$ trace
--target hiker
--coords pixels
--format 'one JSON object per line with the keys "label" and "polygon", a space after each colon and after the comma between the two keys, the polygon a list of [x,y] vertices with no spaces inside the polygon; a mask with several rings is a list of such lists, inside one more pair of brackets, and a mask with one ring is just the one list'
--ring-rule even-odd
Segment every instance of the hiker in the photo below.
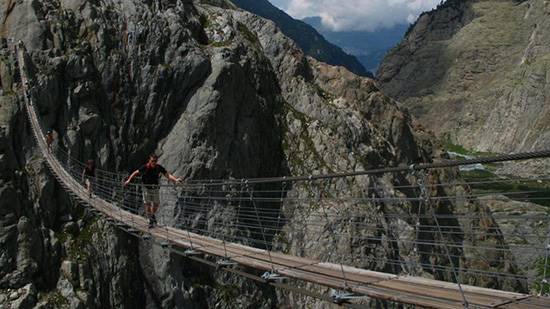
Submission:
{"label": "hiker", "polygon": [[158,155],[152,154],[149,157],[148,162],[130,175],[128,179],[124,182],[124,186],[127,186],[136,175],[141,175],[143,186],[143,197],[146,216],[149,218],[149,228],[154,227],[157,223],[155,215],[160,205],[159,190],[159,181],[160,175],[164,175],[169,180],[176,183],[180,183],[182,180],[167,172],[165,168],[157,163],[158,159]]}
{"label": "hiker", "polygon": [[85,167],[82,174],[82,180],[85,185],[86,185],[89,195],[89,197],[92,198],[92,194],[93,184],[94,184],[96,175],[95,170],[95,164],[94,160],[87,160],[86,163]]}
{"label": "hiker", "polygon": [[46,141],[48,150],[51,154],[52,150],[52,146],[51,145],[53,144],[54,138],[53,130],[51,129],[49,129],[46,134]]}

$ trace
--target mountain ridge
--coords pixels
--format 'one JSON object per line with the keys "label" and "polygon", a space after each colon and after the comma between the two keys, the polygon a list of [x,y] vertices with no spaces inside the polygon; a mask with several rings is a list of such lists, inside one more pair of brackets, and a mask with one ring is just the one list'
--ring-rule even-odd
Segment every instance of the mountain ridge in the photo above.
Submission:
{"label": "mountain ridge", "polygon": [[344,52],[341,48],[329,42],[311,26],[303,21],[297,20],[291,17],[283,11],[274,6],[268,0],[231,0],[236,6],[262,17],[266,18],[275,22],[284,34],[294,40],[305,53],[320,61],[333,65],[343,66],[352,72],[360,76],[373,77],[373,74],[365,68],[357,58]]}

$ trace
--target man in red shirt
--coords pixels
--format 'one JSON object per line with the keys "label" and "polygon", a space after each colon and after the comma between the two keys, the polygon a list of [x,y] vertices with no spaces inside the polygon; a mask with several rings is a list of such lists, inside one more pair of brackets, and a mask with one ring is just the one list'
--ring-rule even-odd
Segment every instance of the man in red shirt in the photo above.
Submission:
{"label": "man in red shirt", "polygon": [[154,154],[151,154],[147,163],[131,174],[128,179],[124,182],[124,186],[128,185],[136,175],[141,175],[143,186],[143,197],[146,215],[149,219],[149,229],[155,226],[157,222],[155,215],[160,205],[159,190],[159,180],[161,175],[163,175],[169,180],[175,183],[180,183],[182,180],[167,172],[163,165],[157,164],[158,156]]}

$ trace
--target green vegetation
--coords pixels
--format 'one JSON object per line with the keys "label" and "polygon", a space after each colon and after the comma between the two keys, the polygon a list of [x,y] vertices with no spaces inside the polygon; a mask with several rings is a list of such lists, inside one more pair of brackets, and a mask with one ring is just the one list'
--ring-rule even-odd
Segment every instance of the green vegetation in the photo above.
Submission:
{"label": "green vegetation", "polygon": [[238,286],[234,284],[217,284],[216,289],[219,290],[221,301],[227,304],[234,304],[235,300],[240,296],[240,290]]}
{"label": "green vegetation", "polygon": [[[473,170],[471,171],[461,171],[461,175],[467,183],[477,183],[470,186],[472,187],[473,194],[484,194],[493,193],[497,194],[502,193],[508,193],[508,197],[511,199],[521,201],[528,200],[533,203],[550,207],[550,183],[547,181],[533,181],[521,179],[514,180],[514,179],[495,182],[493,180],[500,178],[489,170]],[[487,182],[485,183],[478,183],[480,182]]]}
{"label": "green vegetation", "polygon": [[[524,201],[528,200],[533,203],[550,207],[550,182],[546,182],[530,180],[510,178],[506,180],[494,173],[503,163],[492,163],[490,164],[484,164],[484,170],[479,170],[461,171],[460,174],[465,181],[472,184],[469,186],[473,189],[473,194],[506,194],[511,199],[520,201]],[[484,157],[495,156],[496,154],[488,152],[480,152],[466,148],[460,145],[453,144],[448,136],[444,140],[444,148],[448,151],[466,156],[479,157]]]}
{"label": "green vegetation", "polygon": [[[292,167],[303,167],[307,165],[307,162],[311,162],[312,157],[314,162],[320,167],[325,167],[330,173],[331,169],[321,156],[316,150],[315,145],[308,132],[308,128],[312,120],[305,114],[297,110],[292,106],[285,102],[284,104],[284,108],[287,112],[292,114],[292,117],[300,121],[301,127],[298,140],[296,136],[291,136],[288,134],[284,134],[283,145],[283,150],[289,157],[289,161]],[[299,145],[300,142],[304,144],[305,150],[301,153],[292,150],[290,145]],[[288,132],[288,127],[283,129]]]}
{"label": "green vegetation", "polygon": [[61,295],[59,291],[55,291],[45,295],[44,298],[48,304],[52,305],[55,308],[64,308],[68,307],[70,303],[68,299]]}
{"label": "green vegetation", "polygon": [[200,15],[200,16],[199,20],[203,29],[204,29],[208,28],[211,24],[209,18],[208,20],[208,16],[204,15]]}
{"label": "green vegetation", "polygon": [[238,21],[237,26],[238,30],[242,33],[245,38],[246,39],[250,42],[254,44],[258,44],[259,42],[259,40],[256,35],[249,30],[245,25],[239,22]]}
{"label": "green vegetation", "polygon": [[471,155],[472,153],[472,151],[466,149],[462,146],[460,145],[456,145],[449,142],[444,145],[444,148],[448,151],[456,153],[463,155]]}
{"label": "green vegetation", "polygon": [[[532,292],[536,293],[540,293],[547,296],[550,292],[550,282],[543,283],[543,279],[547,279],[550,278],[550,256],[547,261],[546,257],[545,257],[540,257],[536,262],[537,281],[533,285],[533,290]],[[546,274],[546,278],[544,277]]]}
{"label": "green vegetation", "polygon": [[443,148],[447,151],[456,153],[462,155],[467,156],[482,157],[486,157],[498,155],[496,153],[486,152],[482,152],[466,148],[461,145],[455,144],[452,141],[449,135],[446,135],[443,139]]}
{"label": "green vegetation", "polygon": [[282,253],[288,253],[289,251],[290,245],[291,243],[288,238],[287,238],[285,233],[280,233],[276,234],[273,240],[274,243],[278,244],[278,246],[282,246],[286,249],[282,250]]}
{"label": "green vegetation", "polygon": [[[85,226],[75,239],[70,239],[70,243],[68,246],[67,253],[70,259],[74,261],[84,261],[88,258],[89,254],[87,250],[88,245],[92,243],[93,239],[93,235],[100,232],[96,218]],[[62,241],[67,241],[71,235],[64,233],[59,233],[58,238]]]}
{"label": "green vegetation", "polygon": [[316,83],[314,82],[310,82],[312,83],[308,83],[308,87],[309,85],[315,93],[316,92],[321,98],[325,100],[326,103],[328,103],[332,100],[334,100],[334,99],[333,95],[327,92],[323,89]]}
{"label": "green vegetation", "polygon": [[485,170],[474,170],[470,171],[461,171],[461,175],[470,182],[471,181],[472,182],[487,181],[493,179],[498,178],[498,176],[489,171]]}
{"label": "green vegetation", "polygon": [[226,40],[228,41],[212,42],[210,43],[209,46],[214,47],[223,47],[228,46],[232,43],[231,42],[230,40]]}

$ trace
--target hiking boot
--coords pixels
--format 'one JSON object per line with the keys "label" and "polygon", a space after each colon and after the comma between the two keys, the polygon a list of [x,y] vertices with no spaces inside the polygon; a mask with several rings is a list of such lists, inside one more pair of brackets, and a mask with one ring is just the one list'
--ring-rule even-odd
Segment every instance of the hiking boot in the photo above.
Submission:
{"label": "hiking boot", "polygon": [[156,223],[156,222],[157,221],[152,218],[149,219],[149,223],[148,227],[151,228],[155,227]]}

